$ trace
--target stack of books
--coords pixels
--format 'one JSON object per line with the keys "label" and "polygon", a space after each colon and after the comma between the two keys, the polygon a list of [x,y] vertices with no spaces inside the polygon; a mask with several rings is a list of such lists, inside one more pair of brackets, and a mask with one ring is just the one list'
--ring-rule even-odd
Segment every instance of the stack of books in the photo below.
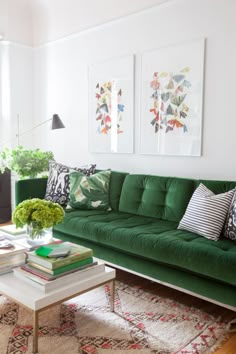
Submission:
{"label": "stack of books", "polygon": [[0,275],[10,272],[11,272],[14,267],[17,267],[25,264],[25,248],[19,245],[15,245],[10,242],[9,240],[5,239],[1,239],[0,244]]}
{"label": "stack of books", "polygon": [[26,232],[26,227],[22,228],[16,228],[16,225],[14,224],[10,224],[8,225],[4,225],[0,226],[0,231],[13,236],[15,236],[11,238],[14,239],[17,235],[17,239],[19,236],[19,238],[24,237],[24,236]]}
{"label": "stack of books", "polygon": [[[28,252],[27,263],[20,267],[14,269],[15,276],[20,278],[39,288],[46,293],[55,289],[61,286],[65,286],[74,282],[83,280],[100,272],[104,271],[104,264],[98,264],[93,258],[93,251],[89,248],[85,247],[69,242],[64,242],[56,244],[52,244],[40,247],[34,251]],[[53,251],[58,256],[53,258]]]}

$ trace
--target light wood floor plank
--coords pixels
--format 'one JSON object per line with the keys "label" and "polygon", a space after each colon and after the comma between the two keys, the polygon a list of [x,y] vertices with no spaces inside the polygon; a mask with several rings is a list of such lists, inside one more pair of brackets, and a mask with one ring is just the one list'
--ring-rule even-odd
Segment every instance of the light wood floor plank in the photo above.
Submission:
{"label": "light wood floor plank", "polygon": [[231,334],[229,339],[221,345],[222,346],[213,353],[215,354],[236,354],[236,333],[232,334]]}

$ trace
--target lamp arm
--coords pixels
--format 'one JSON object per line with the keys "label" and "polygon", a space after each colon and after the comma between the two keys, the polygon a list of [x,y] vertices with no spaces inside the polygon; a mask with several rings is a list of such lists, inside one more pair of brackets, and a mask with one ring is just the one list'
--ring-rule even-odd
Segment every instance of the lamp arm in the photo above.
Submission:
{"label": "lamp arm", "polygon": [[[49,119],[35,126],[28,130],[21,133],[19,133],[19,118],[17,115],[17,132],[16,136],[17,140],[17,144],[19,147],[19,138],[24,135],[32,131],[36,128],[52,120],[52,118]],[[13,140],[9,139],[11,140],[5,141],[2,143],[0,143],[0,146],[2,146],[11,142]]]}
{"label": "lamp arm", "polygon": [[18,138],[32,131],[42,125],[43,125],[48,122],[52,120],[52,118],[49,119],[35,126],[28,130],[21,133],[19,131],[16,135],[17,139]]}
{"label": "lamp arm", "polygon": [[[35,129],[41,126],[50,121],[52,121],[52,125],[51,129],[54,130],[58,129],[65,128],[65,127],[58,114],[53,114],[53,117],[48,119],[41,123],[33,127],[32,128],[21,133],[19,131],[19,114],[17,114],[17,130],[16,139],[17,137],[18,147],[19,145],[19,138],[24,135],[31,132]],[[0,141],[0,146],[9,143],[7,142],[11,142],[11,140],[7,141],[6,143],[6,141],[2,143]]]}

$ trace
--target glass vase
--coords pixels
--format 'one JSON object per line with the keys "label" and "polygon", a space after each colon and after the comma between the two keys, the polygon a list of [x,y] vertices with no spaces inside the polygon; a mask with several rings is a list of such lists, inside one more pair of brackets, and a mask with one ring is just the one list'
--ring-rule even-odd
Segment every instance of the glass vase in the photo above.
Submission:
{"label": "glass vase", "polygon": [[46,244],[51,242],[52,240],[52,227],[48,228],[40,229],[38,223],[36,222],[31,222],[27,227],[26,231],[27,237],[27,241],[30,245],[34,246]]}

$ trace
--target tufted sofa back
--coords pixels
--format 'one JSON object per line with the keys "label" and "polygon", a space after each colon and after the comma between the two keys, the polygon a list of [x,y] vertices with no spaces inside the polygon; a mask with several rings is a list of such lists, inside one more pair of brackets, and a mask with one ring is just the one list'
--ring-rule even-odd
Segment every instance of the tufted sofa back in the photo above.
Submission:
{"label": "tufted sofa back", "polygon": [[143,175],[133,175],[127,175],[124,181],[121,193],[119,207],[119,211],[131,213],[145,216],[154,217],[159,219],[179,222],[183,215],[190,199],[196,186],[194,180],[171,177],[166,177]]}
{"label": "tufted sofa back", "polygon": [[[183,215],[190,199],[196,187],[202,183],[216,194],[226,192],[236,187],[236,181],[200,180],[188,179],[173,177],[168,177],[132,174],[128,174],[123,172],[112,171],[109,195],[111,208],[116,211],[126,212],[138,215],[148,216],[165,220],[174,221],[179,222]],[[47,182],[47,178],[36,178],[34,179],[29,179],[16,181],[15,188],[15,199],[16,205],[22,201],[29,198],[44,198]]]}
{"label": "tufted sofa back", "polygon": [[236,187],[236,181],[230,181],[204,180],[199,180],[171,177],[155,176],[136,174],[130,174],[125,177],[121,192],[119,204],[119,211],[140,215],[152,217],[160,219],[179,222],[183,215],[186,209],[190,199],[196,187],[201,183],[205,184],[208,189],[212,190],[215,194],[226,192]]}

